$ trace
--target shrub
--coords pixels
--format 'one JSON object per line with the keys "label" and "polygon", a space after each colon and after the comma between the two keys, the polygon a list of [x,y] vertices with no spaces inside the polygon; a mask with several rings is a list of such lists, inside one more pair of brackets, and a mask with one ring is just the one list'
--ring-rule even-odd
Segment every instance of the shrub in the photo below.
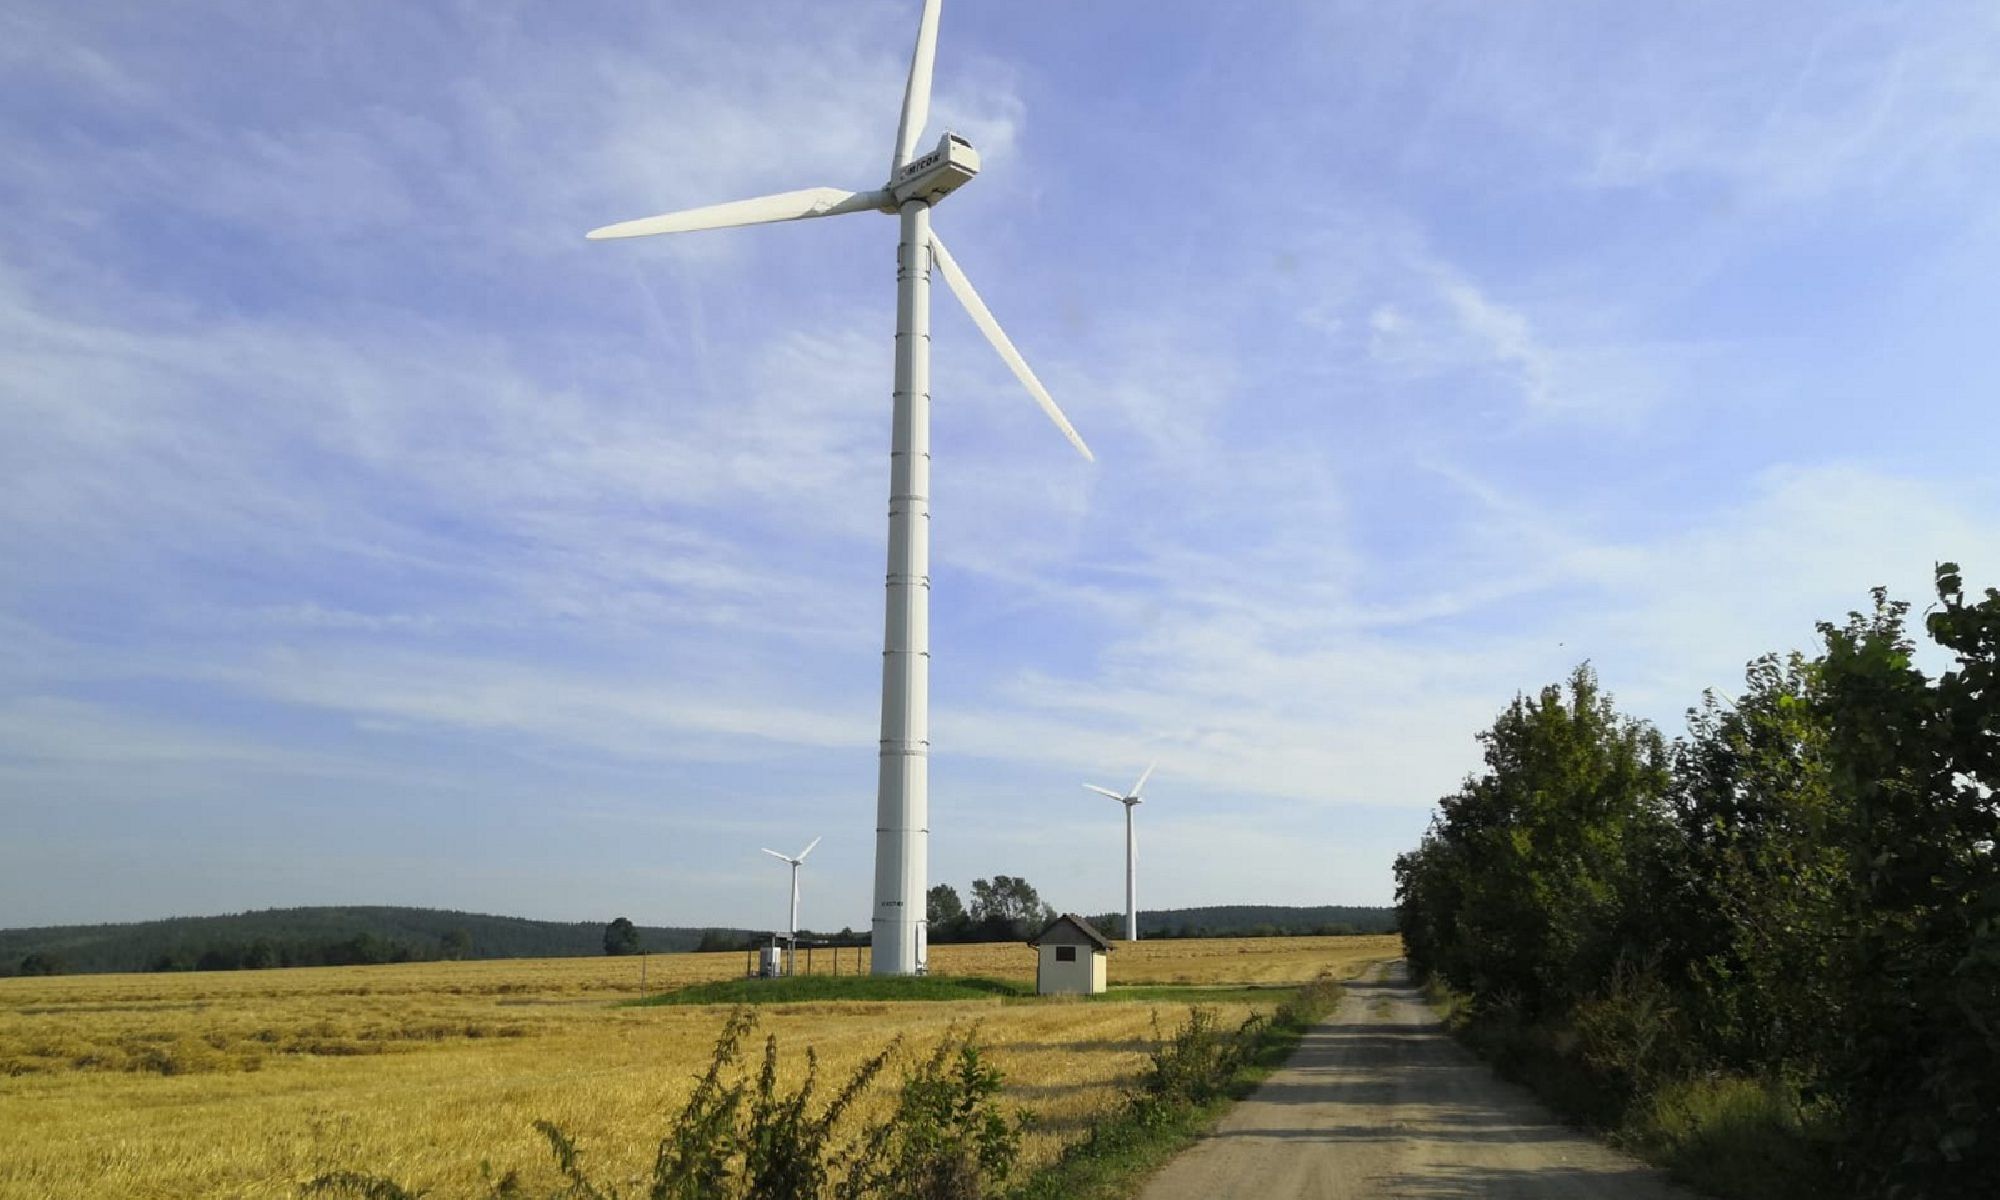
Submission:
{"label": "shrub", "polygon": [[739,1059],[741,1042],[754,1025],[755,1016],[746,1009],[738,1009],[726,1019],[707,1069],[659,1147],[653,1171],[649,1200],[704,1200],[729,1194],[724,1190],[731,1180],[731,1162],[738,1149],[737,1128],[744,1090],[744,1083],[725,1084],[722,1077]]}
{"label": "shrub", "polygon": [[991,1195],[1010,1175],[1018,1157],[1023,1120],[1003,1113],[997,1101],[1004,1079],[986,1060],[973,1031],[949,1033],[920,1065],[906,1076],[895,1112],[866,1136],[838,1195],[844,1200],[878,1197],[882,1200],[976,1200]]}
{"label": "shrub", "polygon": [[787,1096],[778,1094],[775,1086],[778,1052],[777,1038],[767,1037],[765,1057],[750,1112],[750,1126],[745,1140],[744,1191],[749,1200],[816,1200],[824,1194],[830,1174],[833,1128],[850,1106],[869,1087],[897,1046],[897,1041],[861,1065],[830,1104],[814,1116],[809,1110],[817,1076],[817,1057],[809,1048],[807,1076],[798,1089]]}
{"label": "shrub", "polygon": [[1162,1109],[1203,1104],[1223,1093],[1244,1059],[1247,1047],[1263,1020],[1253,1015],[1234,1036],[1222,1030],[1212,1009],[1197,1007],[1190,1011],[1187,1021],[1169,1037],[1160,1040],[1155,1024],[1156,1044],[1140,1077],[1138,1097],[1142,1108]]}
{"label": "shrub", "polygon": [[1677,1079],[1662,1085],[1633,1115],[1626,1129],[1632,1143],[1702,1189],[1757,1196],[1762,1200],[1813,1200],[1842,1192],[1828,1168],[1829,1157],[1822,1143],[1827,1116],[1823,1110],[1802,1111],[1791,1089],[1779,1083],[1731,1077]]}
{"label": "shrub", "polygon": [[1619,1093],[1642,1097],[1650,1094],[1666,1080],[1683,1077],[1690,1072],[1693,1043],[1682,1026],[1674,995],[1654,973],[1622,961],[1603,990],[1579,1004],[1572,1017],[1581,1057]]}

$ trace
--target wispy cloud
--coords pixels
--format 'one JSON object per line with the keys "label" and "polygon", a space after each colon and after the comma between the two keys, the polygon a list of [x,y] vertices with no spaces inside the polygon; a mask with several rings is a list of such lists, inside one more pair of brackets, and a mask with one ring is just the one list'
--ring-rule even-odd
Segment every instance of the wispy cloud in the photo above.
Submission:
{"label": "wispy cloud", "polygon": [[[2000,564],[1999,505],[1976,449],[2000,437],[1989,405],[1991,284],[1995,20],[1959,6],[1834,15],[1808,5],[1607,15],[1532,6],[1281,5],[1243,13],[1032,1],[949,16],[935,123],[972,133],[987,169],[939,218],[961,261],[1100,456],[1082,464],[940,291],[934,318],[935,858],[939,871],[1083,880],[1107,814],[1076,810],[1078,780],[1163,760],[1148,828],[1149,900],[1386,899],[1388,860],[1478,755],[1472,736],[1508,698],[1591,658],[1623,701],[1663,723],[1757,652],[1800,644],[1879,581],[1920,599],[1933,558]],[[300,27],[292,11],[217,3],[169,19],[81,6],[0,16],[0,216],[23,233],[0,256],[0,725],[0,804],[32,842],[132,884],[102,916],[331,897],[345,886],[562,916],[633,900],[694,921],[733,921],[763,893],[715,868],[763,828],[826,827],[826,902],[857,922],[867,890],[881,618],[894,223],[864,216],[637,244],[583,244],[581,230],[617,218],[787,188],[879,182],[910,47],[908,3],[585,15],[520,8],[351,10]],[[0,908],[61,891],[37,861],[9,859]],[[159,838],[242,895],[143,866]],[[360,829],[392,830],[395,856],[361,843]]]}

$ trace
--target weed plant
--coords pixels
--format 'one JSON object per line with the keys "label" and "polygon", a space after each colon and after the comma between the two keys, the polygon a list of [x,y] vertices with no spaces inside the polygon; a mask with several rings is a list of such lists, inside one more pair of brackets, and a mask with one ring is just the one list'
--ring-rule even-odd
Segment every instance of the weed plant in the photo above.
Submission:
{"label": "weed plant", "polygon": [[904,1082],[894,1118],[877,1126],[864,1142],[838,1193],[841,1200],[979,1200],[1007,1179],[1018,1157],[1025,1119],[1004,1115],[996,1100],[1005,1080],[984,1058],[970,1031],[948,1035]]}
{"label": "weed plant", "polygon": [[[953,1029],[905,1077],[894,1109],[854,1137],[839,1137],[844,1118],[880,1075],[901,1044],[899,1038],[857,1067],[829,1102],[817,1105],[818,1062],[809,1048],[804,1080],[789,1093],[779,1086],[779,1039],[767,1036],[761,1068],[753,1081],[741,1075],[742,1046],[757,1024],[752,1011],[738,1008],[725,1020],[706,1069],[660,1142],[644,1197],[653,1200],[984,1200],[1009,1176],[1019,1155],[1023,1118],[1003,1113],[997,1098],[1005,1080],[987,1060],[973,1030]],[[546,1200],[622,1200],[625,1194],[587,1169],[582,1152],[570,1135],[549,1121],[536,1121],[534,1127],[548,1142],[561,1183]],[[321,1175],[306,1185],[305,1194],[367,1200],[413,1200],[416,1195],[388,1177],[344,1171]],[[488,1181],[488,1200],[534,1200],[516,1171]]]}

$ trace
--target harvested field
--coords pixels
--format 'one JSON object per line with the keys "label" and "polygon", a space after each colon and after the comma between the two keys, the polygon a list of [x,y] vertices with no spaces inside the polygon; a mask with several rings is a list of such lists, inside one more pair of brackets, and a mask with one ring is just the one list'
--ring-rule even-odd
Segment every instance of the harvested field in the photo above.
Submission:
{"label": "harvested field", "polygon": [[[647,1166],[664,1120],[706,1061],[723,1010],[703,1007],[627,1008],[615,1002],[638,995],[637,960],[600,958],[430,964],[199,974],[0,979],[0,1188],[0,1196],[295,1196],[298,1182],[329,1169],[368,1169],[445,1197],[477,1192],[481,1162],[552,1183],[532,1121],[544,1117],[576,1134],[588,1160],[612,1179],[638,1178]],[[758,1032],[778,1035],[786,1065],[800,1072],[808,1045],[818,1052],[825,1078],[837,1079],[899,1032],[916,1053],[955,1023],[976,1022],[1009,1081],[1009,1098],[1041,1118],[1027,1152],[1042,1159],[1113,1103],[1142,1060],[1154,1016],[1171,1027],[1188,1006],[1151,995],[1135,1003],[961,1001],[946,1003],[835,1002],[764,1007]],[[1272,984],[1301,981],[1329,968],[1341,976],[1399,952],[1395,938],[1171,940],[1120,948],[1113,956],[1114,983]],[[1019,945],[934,948],[935,972],[1032,978],[1032,955]],[[646,964],[649,990],[742,974],[742,954],[653,956]],[[1248,1000],[1211,1005],[1234,1021],[1258,1006]]]}

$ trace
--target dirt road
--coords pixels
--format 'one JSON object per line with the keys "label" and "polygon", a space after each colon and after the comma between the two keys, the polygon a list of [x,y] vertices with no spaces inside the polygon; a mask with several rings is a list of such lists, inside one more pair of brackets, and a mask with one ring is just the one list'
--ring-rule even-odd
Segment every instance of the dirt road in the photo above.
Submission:
{"label": "dirt road", "polygon": [[1521,1200],[1693,1200],[1694,1194],[1668,1184],[1662,1174],[1559,1124],[1523,1090],[1501,1082],[1446,1035],[1396,962],[1351,985],[1337,1014],[1308,1033],[1297,1055],[1193,1148],[1173,1161],[1141,1192],[1141,1200],[1325,1200],[1517,1198]]}

